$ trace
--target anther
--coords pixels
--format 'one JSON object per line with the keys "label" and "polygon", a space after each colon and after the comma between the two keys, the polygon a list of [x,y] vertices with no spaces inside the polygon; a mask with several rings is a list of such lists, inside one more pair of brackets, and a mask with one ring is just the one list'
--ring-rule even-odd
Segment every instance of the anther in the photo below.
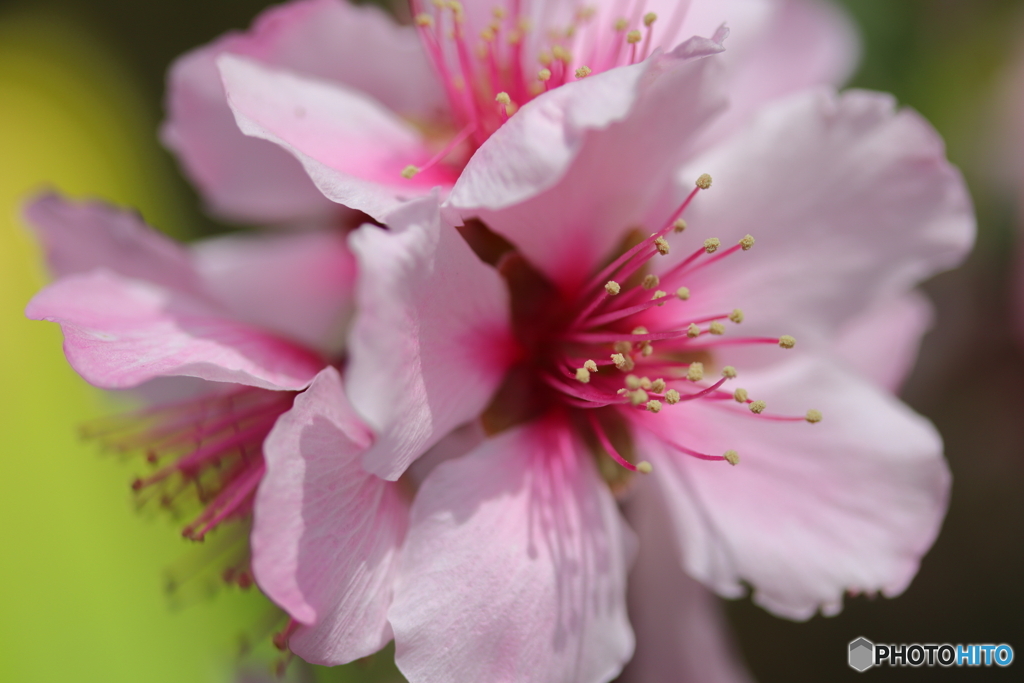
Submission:
{"label": "anther", "polygon": [[626,356],[621,353],[616,353],[611,355],[611,359],[616,368],[621,371],[628,372],[632,370],[636,366],[633,360],[630,356]]}
{"label": "anther", "polygon": [[585,368],[580,368],[576,370],[575,378],[578,381],[585,384],[590,382],[590,376],[591,374],[589,370]]}
{"label": "anther", "polygon": [[779,338],[779,346],[785,349],[790,349],[794,348],[796,341],[794,337],[789,335],[784,335]]}
{"label": "anther", "polygon": [[709,238],[704,241],[704,248],[706,253],[710,254],[715,252],[719,247],[721,243],[718,238]]}
{"label": "anther", "polygon": [[571,53],[560,45],[554,45],[552,48],[552,54],[555,59],[562,62],[567,65],[572,61],[572,57]]}
{"label": "anther", "polygon": [[643,22],[646,27],[650,27],[657,19],[657,14],[653,12],[648,12],[650,13],[645,14],[643,18]]}
{"label": "anther", "polygon": [[631,352],[633,348],[632,342],[621,340],[614,342],[613,347],[614,351],[620,354],[625,354]]}
{"label": "anther", "polygon": [[699,362],[693,362],[689,364],[687,375],[687,379],[693,382],[699,381],[703,378],[704,370],[703,363]]}
{"label": "anther", "polygon": [[722,376],[728,379],[732,379],[736,378],[737,374],[735,367],[731,366],[725,366],[722,370]]}
{"label": "anther", "polygon": [[584,364],[583,368],[589,371],[589,372],[594,373],[598,372],[598,366],[594,360],[587,360]]}
{"label": "anther", "polygon": [[620,18],[615,21],[614,27],[616,31],[624,31],[628,26],[628,20],[624,18]]}
{"label": "anther", "polygon": [[728,316],[730,321],[737,324],[742,323],[744,319],[744,315],[741,309],[734,309]]}
{"label": "anther", "polygon": [[644,278],[642,282],[642,287],[647,290],[653,289],[660,284],[660,280],[657,275],[651,274],[647,274]]}
{"label": "anther", "polygon": [[433,26],[434,22],[433,18],[430,14],[422,13],[415,16],[415,22],[417,26],[425,27],[429,27]]}
{"label": "anther", "polygon": [[626,42],[629,44],[635,44],[641,41],[642,35],[639,30],[634,29],[630,31],[626,34]]}
{"label": "anther", "polygon": [[655,399],[650,399],[646,404],[646,409],[653,413],[659,413],[662,407],[662,403]]}
{"label": "anther", "polygon": [[699,326],[692,322],[687,329],[687,337],[692,338],[697,338],[700,334],[700,330]]}
{"label": "anther", "polygon": [[733,394],[734,400],[740,403],[745,403],[748,399],[748,393],[746,389],[741,388],[737,388]]}
{"label": "anther", "polygon": [[668,255],[670,251],[670,247],[668,241],[663,237],[659,237],[653,242],[658,252],[662,255]]}
{"label": "anther", "polygon": [[705,173],[700,175],[696,181],[696,186],[702,190],[706,190],[710,188],[712,184],[712,179],[709,174]]}
{"label": "anther", "polygon": [[644,474],[650,474],[653,470],[652,465],[647,461],[642,461],[636,465],[637,471]]}
{"label": "anther", "polygon": [[734,466],[739,463],[739,458],[738,453],[734,450],[728,450],[723,454],[723,458],[731,465]]}
{"label": "anther", "polygon": [[[666,292],[662,290],[656,290],[652,296],[652,300],[656,300],[661,299],[667,296]],[[661,305],[663,304],[659,304],[659,306]]]}
{"label": "anther", "polygon": [[666,387],[666,383],[664,379],[658,378],[651,382],[650,388],[656,393],[663,393]]}
{"label": "anther", "polygon": [[508,105],[511,103],[511,99],[507,92],[500,92],[495,96],[495,101],[503,105]]}
{"label": "anther", "polygon": [[665,394],[665,399],[667,403],[671,405],[675,404],[679,402],[681,397],[678,391],[674,389],[669,389]]}
{"label": "anther", "polygon": [[592,73],[592,69],[589,67],[584,65],[579,67],[575,71],[575,77],[578,79],[582,79],[588,76]]}
{"label": "anther", "polygon": [[636,335],[644,335],[649,333],[648,329],[643,326],[637,326],[632,330],[631,334]]}
{"label": "anther", "polygon": [[751,235],[747,234],[746,236],[739,241],[739,243],[743,251],[747,251],[751,249],[755,243],[755,239]]}
{"label": "anther", "polygon": [[714,321],[709,324],[709,332],[714,335],[722,335],[726,332],[725,327],[720,321]]}
{"label": "anther", "polygon": [[625,381],[626,387],[630,390],[636,390],[641,388],[641,381],[639,377],[635,375],[631,374],[626,376]]}
{"label": "anther", "polygon": [[811,409],[807,411],[805,418],[807,422],[812,423],[819,423],[822,419],[822,413],[815,409]]}
{"label": "anther", "polygon": [[418,167],[414,165],[407,165],[401,172],[402,177],[409,179],[413,178],[419,171]]}
{"label": "anther", "polygon": [[649,390],[652,388],[652,381],[647,377],[645,376],[640,378],[640,385],[642,389]]}
{"label": "anther", "polygon": [[677,219],[673,224],[674,232],[681,233],[685,231],[687,227],[686,221],[682,219]]}
{"label": "anther", "polygon": [[649,341],[645,341],[641,343],[640,352],[643,357],[648,357],[652,355],[654,351],[653,345]]}
{"label": "anther", "polygon": [[638,406],[646,403],[649,401],[649,397],[646,391],[642,389],[637,389],[629,393],[631,405]]}
{"label": "anther", "polygon": [[538,73],[538,80],[544,82],[548,81],[551,77],[551,71],[546,68],[542,68]]}
{"label": "anther", "polygon": [[621,286],[615,281],[611,280],[606,283],[605,288],[606,291],[609,295],[614,296],[619,294],[621,290]]}
{"label": "anther", "polygon": [[756,400],[751,403],[749,407],[751,411],[756,414],[761,414],[765,410],[766,406],[766,402],[763,400]]}
{"label": "anther", "polygon": [[690,290],[686,287],[681,287],[677,289],[676,294],[677,297],[682,300],[688,300],[690,297]]}

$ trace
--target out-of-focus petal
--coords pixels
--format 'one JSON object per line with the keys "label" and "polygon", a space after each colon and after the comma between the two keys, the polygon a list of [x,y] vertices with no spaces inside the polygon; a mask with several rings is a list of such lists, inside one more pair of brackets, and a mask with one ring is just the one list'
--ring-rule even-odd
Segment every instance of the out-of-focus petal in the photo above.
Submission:
{"label": "out-of-focus petal", "polygon": [[[641,447],[654,466],[652,478],[662,486],[676,529],[687,571],[725,596],[743,595],[743,582],[752,585],[754,601],[781,616],[806,620],[819,609],[827,615],[839,611],[845,591],[899,595],[915,575],[921,557],[934,540],[946,509],[950,477],[941,455],[942,442],[932,426],[886,392],[833,365],[805,357],[742,377],[752,397],[767,400],[768,409],[759,417],[730,401],[728,405],[694,401],[676,413],[642,418],[651,432],[637,431]],[[653,433],[692,449],[717,456],[732,448],[740,454],[738,466],[699,460],[666,446]],[[766,420],[768,414],[801,415],[809,408],[820,409],[825,418],[818,424]]]}
{"label": "out-of-focus petal", "polygon": [[416,497],[389,618],[395,631],[397,665],[411,682],[450,681],[597,683],[613,679],[632,652],[634,644],[626,613],[625,580],[632,539],[612,497],[587,454],[560,423],[540,423],[506,432],[467,456],[440,464],[427,478]]}
{"label": "out-of-focus petal", "polygon": [[509,325],[509,308],[507,288],[495,270],[480,261],[453,227],[441,223],[435,197],[409,204],[394,215],[388,232],[367,224],[351,235],[350,242],[358,261],[357,312],[349,342],[350,358],[345,387],[354,407],[376,432],[377,438],[363,460],[366,469],[388,479],[397,479],[410,463],[451,430],[481,413],[515,356]]}
{"label": "out-of-focus petal", "polygon": [[263,591],[302,625],[290,638],[290,649],[311,663],[333,665],[345,663],[379,650],[393,637],[385,615],[391,602],[394,566],[407,524],[408,506],[395,485],[363,471],[359,457],[372,438],[347,402],[337,370],[328,366],[296,400],[292,409],[279,419],[264,445],[267,468],[256,497],[252,541],[254,577]]}
{"label": "out-of-focus petal", "polygon": [[89,382],[104,389],[130,388],[157,377],[181,375],[272,389],[300,389],[306,386],[324,365],[315,354],[299,346],[233,320],[201,300],[140,280],[128,279],[105,270],[65,277],[43,289],[27,304],[26,317],[59,323],[65,336],[64,350],[70,364]]}
{"label": "out-of-focus petal", "polygon": [[230,105],[242,133],[279,144],[299,160],[315,184],[329,199],[382,220],[404,200],[421,195],[436,184],[449,184],[455,180],[444,166],[436,166],[406,180],[401,173],[408,165],[423,165],[432,155],[419,131],[365,93],[342,85],[317,80],[261,65],[256,62],[225,53],[217,59]]}

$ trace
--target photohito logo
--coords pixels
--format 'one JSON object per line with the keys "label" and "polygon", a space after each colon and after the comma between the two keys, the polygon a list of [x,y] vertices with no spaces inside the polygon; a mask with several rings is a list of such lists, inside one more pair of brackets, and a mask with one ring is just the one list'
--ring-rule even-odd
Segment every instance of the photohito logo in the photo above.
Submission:
{"label": "photohito logo", "polygon": [[848,655],[849,666],[859,672],[865,671],[873,666],[879,666],[884,663],[890,666],[960,666],[995,666],[1005,667],[1012,663],[1014,656],[1013,648],[1006,644],[973,644],[969,645],[933,644],[876,644],[862,637],[849,642]]}

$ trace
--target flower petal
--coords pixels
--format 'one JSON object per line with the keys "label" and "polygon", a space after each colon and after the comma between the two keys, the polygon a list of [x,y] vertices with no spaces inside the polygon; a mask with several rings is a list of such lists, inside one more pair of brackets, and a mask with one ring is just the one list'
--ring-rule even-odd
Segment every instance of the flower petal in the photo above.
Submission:
{"label": "flower petal", "polygon": [[[687,572],[724,595],[735,597],[744,593],[743,581],[753,586],[755,601],[778,615],[806,620],[820,608],[827,615],[840,611],[844,591],[897,595],[906,588],[936,536],[946,508],[950,480],[939,437],[932,426],[882,390],[826,362],[801,357],[760,373],[749,373],[742,379],[752,397],[766,399],[770,414],[802,415],[807,408],[820,408],[825,418],[818,424],[770,421],[737,406],[694,401],[668,420],[642,417],[649,431],[639,433],[642,447],[654,466],[653,478],[661,485],[674,520]],[[695,450],[718,455],[731,448],[739,452],[739,466],[696,460],[665,445],[655,434]]]}
{"label": "flower petal", "polygon": [[474,154],[448,199],[452,210],[464,216],[479,215],[492,229],[510,239],[529,261],[558,284],[568,287],[581,281],[600,259],[604,258],[628,227],[643,219],[650,203],[682,159],[695,134],[724,108],[724,94],[718,86],[716,59],[701,59],[722,50],[720,43],[694,38],[673,51],[641,63],[590,76],[541,95],[520,110]]}
{"label": "flower petal", "polygon": [[43,289],[29,303],[25,311],[28,318],[59,323],[65,336],[64,349],[69,362],[88,382],[105,389],[128,388],[157,377],[181,375],[223,382],[231,382],[270,389],[300,389],[306,386],[323,366],[323,362],[310,351],[230,319],[205,302],[142,280],[128,279],[103,269],[65,277]]}
{"label": "flower petal", "polygon": [[192,243],[193,258],[208,294],[226,307],[239,320],[282,334],[307,346],[329,354],[342,349],[347,324],[352,312],[355,278],[355,260],[348,248],[345,236],[341,231],[295,231],[283,234],[233,235]]}
{"label": "flower petal", "polygon": [[637,483],[625,507],[626,519],[639,538],[639,554],[629,576],[628,600],[630,621],[636,633],[637,646],[634,656],[619,679],[623,683],[652,683],[682,681],[699,681],[705,683],[750,683],[751,679],[744,668],[718,599],[698,582],[686,575],[680,564],[678,549],[668,511],[656,484],[646,477]]}
{"label": "flower petal", "polygon": [[933,306],[928,298],[915,289],[905,295],[881,302],[868,311],[845,324],[838,334],[835,350],[848,366],[862,376],[873,380],[880,386],[894,392],[898,391],[914,366],[924,333],[931,327],[934,316]]}
{"label": "flower petal", "polygon": [[[800,94],[766,108],[747,128],[701,158],[689,163],[680,176],[680,195],[690,190],[698,174],[708,171],[715,180],[711,189],[701,193],[687,210],[687,238],[719,237],[723,245],[733,245],[749,232],[758,240],[751,253],[743,252],[685,279],[692,295],[682,314],[690,318],[740,308],[745,311],[744,333],[794,336],[801,342],[830,342],[839,326],[878,303],[904,293],[917,282],[962,260],[974,240],[975,224],[970,198],[960,173],[946,161],[942,141],[922,117],[907,109],[897,111],[891,96],[854,90],[839,96],[819,90]],[[680,247],[656,264],[664,270],[693,248]]]}
{"label": "flower petal", "polygon": [[398,112],[427,115],[439,107],[444,98],[412,27],[400,26],[377,6],[359,6],[335,0],[312,0],[287,3],[264,11],[247,33],[231,33],[176,60],[168,76],[168,119],[161,130],[163,142],[175,152],[214,212],[226,218],[243,221],[270,222],[287,221],[337,212],[337,207],[320,194],[301,167],[288,153],[269,143],[249,138],[239,131],[228,105],[215,59],[224,52],[240,55],[274,66],[341,83],[364,92]]}
{"label": "flower petal", "polygon": [[410,179],[403,178],[402,171],[409,165],[422,165],[431,155],[420,132],[365,93],[339,84],[332,84],[261,65],[256,62],[224,53],[217,59],[230,107],[243,134],[275,142],[297,157],[315,184],[329,199],[382,220],[404,199],[421,195],[436,184],[450,184],[454,179],[446,169],[436,166]]}
{"label": "flower petal", "polygon": [[350,338],[350,359],[345,389],[357,411],[377,433],[377,439],[363,460],[366,469],[388,479],[397,479],[411,462],[450,431],[481,413],[514,358],[509,322],[508,290],[496,271],[480,262],[454,228],[440,221],[436,198],[429,197],[405,207],[394,215],[389,232],[368,224],[351,235],[350,244],[358,260],[357,313]]}
{"label": "flower petal", "polygon": [[322,370],[307,390],[296,397],[293,408],[279,419],[264,445],[267,469],[256,496],[252,541],[254,575],[262,590],[302,625],[289,640],[291,650],[313,664],[338,665],[376,652],[393,637],[385,615],[391,602],[394,565],[407,525],[408,505],[395,485],[364,472],[359,457],[372,440],[368,431],[357,418],[343,392],[340,374],[331,366]]}
{"label": "flower petal", "polygon": [[561,423],[536,423],[503,433],[466,457],[442,463],[427,477],[414,502],[393,605],[389,615],[396,636],[396,662],[411,683],[427,681],[460,681],[596,683],[613,679],[633,651],[633,638],[626,614],[624,597],[627,563],[633,541],[611,495],[586,453]]}
{"label": "flower petal", "polygon": [[24,216],[42,246],[50,272],[56,277],[89,272],[98,268],[105,268],[124,276],[148,281],[175,291],[201,296],[204,290],[187,250],[169,238],[147,225],[138,213],[96,201],[71,201],[55,193],[48,193],[39,196],[25,206]]}

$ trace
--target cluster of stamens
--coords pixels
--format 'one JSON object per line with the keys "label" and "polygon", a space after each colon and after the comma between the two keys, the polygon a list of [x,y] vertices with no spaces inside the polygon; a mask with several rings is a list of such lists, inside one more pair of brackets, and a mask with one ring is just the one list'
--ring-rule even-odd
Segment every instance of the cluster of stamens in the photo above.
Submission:
{"label": "cluster of stamens", "polygon": [[[595,8],[583,7],[575,11],[567,26],[542,27],[541,47],[536,55],[525,55],[525,49],[537,42],[526,39],[537,30],[526,17],[520,15],[517,1],[511,11],[501,4],[493,7],[492,20],[475,36],[467,34],[464,6],[456,0],[410,0],[415,25],[447,96],[457,132],[430,160],[418,166],[408,165],[401,174],[408,179],[445,161],[458,149],[469,145],[465,159],[523,105],[545,91],[617,66],[644,61],[652,51],[654,28],[658,17],[654,12],[614,20],[610,26],[598,26]],[[578,46],[584,57],[573,53]]]}

